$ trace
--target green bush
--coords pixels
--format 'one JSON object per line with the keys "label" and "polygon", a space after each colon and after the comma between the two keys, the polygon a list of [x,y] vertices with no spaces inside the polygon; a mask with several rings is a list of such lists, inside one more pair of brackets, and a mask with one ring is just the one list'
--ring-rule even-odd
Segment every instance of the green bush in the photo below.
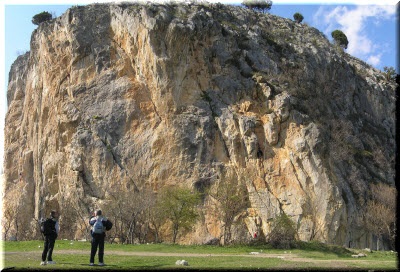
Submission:
{"label": "green bush", "polygon": [[33,24],[38,25],[43,22],[48,21],[52,19],[52,17],[51,13],[47,12],[48,11],[44,11],[40,13],[33,16],[32,21]]}
{"label": "green bush", "polygon": [[340,30],[334,30],[331,34],[332,37],[337,44],[345,49],[347,49],[348,43],[349,43],[346,35]]}
{"label": "green bush", "polygon": [[387,81],[395,81],[397,75],[394,67],[389,67],[385,66],[383,69],[385,74],[385,77]]}
{"label": "green bush", "polygon": [[272,5],[272,1],[270,0],[246,0],[242,2],[242,5],[246,7],[247,8],[262,12],[263,13],[264,13],[271,9]]}
{"label": "green bush", "polygon": [[303,15],[297,12],[293,15],[294,20],[298,23],[301,23],[304,18]]}
{"label": "green bush", "polygon": [[160,212],[171,222],[172,236],[173,236],[172,241],[174,245],[177,239],[178,233],[182,233],[180,232],[191,229],[194,224],[199,216],[198,212],[196,208],[201,201],[200,194],[196,192],[192,192],[188,188],[170,187],[164,187],[159,193],[160,200],[159,205]]}
{"label": "green bush", "polygon": [[277,216],[274,220],[272,224],[271,231],[267,238],[267,242],[274,248],[285,249],[294,248],[296,245],[297,232],[295,224],[286,214],[282,213],[281,215]]}

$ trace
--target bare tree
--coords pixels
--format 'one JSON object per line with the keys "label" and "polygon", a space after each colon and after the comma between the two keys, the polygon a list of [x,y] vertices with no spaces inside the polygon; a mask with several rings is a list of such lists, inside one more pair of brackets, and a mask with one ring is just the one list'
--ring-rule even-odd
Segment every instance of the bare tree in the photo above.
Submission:
{"label": "bare tree", "polygon": [[28,238],[31,233],[29,230],[30,228],[30,218],[26,217],[22,211],[24,207],[22,199],[24,194],[26,193],[25,186],[27,184],[20,180],[13,187],[7,194],[4,199],[2,225],[5,229],[3,229],[5,238],[12,236],[11,232],[16,240],[24,240]]}
{"label": "bare tree", "polygon": [[128,243],[133,243],[138,239],[139,243],[144,242],[149,229],[149,221],[148,214],[154,202],[154,194],[151,190],[143,189],[139,191],[135,191],[131,193],[131,201],[129,205],[130,211],[127,211],[126,224],[128,227],[127,231]]}
{"label": "bare tree", "polygon": [[75,234],[77,230],[82,234],[86,240],[90,240],[90,229],[89,220],[91,213],[90,209],[88,207],[90,206],[82,197],[69,195],[68,197],[63,197],[60,202],[60,227],[62,230],[62,234],[64,237],[68,237],[72,238]]}
{"label": "bare tree", "polygon": [[118,238],[121,243],[132,241],[128,238],[130,230],[130,218],[131,202],[133,198],[130,192],[127,192],[126,188],[123,188],[123,184],[113,184],[115,185],[108,190],[107,201],[107,206],[109,217],[111,217],[114,224],[111,234],[113,239]]}
{"label": "bare tree", "polygon": [[395,238],[396,234],[396,200],[397,192],[395,187],[382,183],[376,184],[370,184],[370,198],[368,199],[366,207],[367,207],[365,216],[366,224],[367,228],[377,237],[377,250],[381,249],[380,244],[385,236],[391,243],[391,247],[394,249]]}
{"label": "bare tree", "polygon": [[152,230],[153,230],[154,234],[155,243],[158,243],[162,241],[161,232],[161,228],[166,221],[167,219],[166,215],[163,211],[164,207],[160,197],[156,196],[154,200],[155,200],[154,204],[151,209],[149,209],[148,217],[149,221],[149,225]]}
{"label": "bare tree", "polygon": [[156,194],[149,188],[143,188],[140,192],[140,197],[137,206],[138,206],[136,214],[137,226],[135,232],[135,234],[140,243],[143,243],[147,241],[147,237],[150,230],[150,215],[155,206],[156,200]]}
{"label": "bare tree", "polygon": [[9,238],[9,232],[11,231],[15,215],[16,211],[15,203],[10,201],[11,200],[8,200],[3,203],[3,208],[2,225],[3,239],[6,240]]}
{"label": "bare tree", "polygon": [[247,190],[245,184],[240,181],[234,170],[229,168],[229,169],[221,173],[219,179],[214,186],[212,186],[208,192],[208,194],[211,198],[210,203],[213,208],[213,212],[217,218],[221,221],[221,237],[223,237],[224,244],[230,244],[232,240],[232,228],[239,218],[238,215],[245,211],[248,206],[248,199]]}
{"label": "bare tree", "polygon": [[114,222],[114,227],[112,233],[113,236],[117,238],[122,242],[132,244],[137,241],[141,243],[145,242],[147,238],[146,238],[149,231],[150,217],[149,215],[150,211],[154,205],[155,199],[155,195],[153,191],[144,187],[140,190],[129,190],[124,183],[117,183],[108,189],[106,200],[108,212]]}

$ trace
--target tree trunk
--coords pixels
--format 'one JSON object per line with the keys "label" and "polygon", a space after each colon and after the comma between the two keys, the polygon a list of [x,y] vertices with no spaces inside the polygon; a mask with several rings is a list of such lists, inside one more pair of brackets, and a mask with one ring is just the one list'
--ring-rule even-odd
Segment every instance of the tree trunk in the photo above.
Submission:
{"label": "tree trunk", "polygon": [[226,225],[225,224],[224,231],[224,244],[227,245],[231,243],[231,232],[230,227],[229,227]]}
{"label": "tree trunk", "polygon": [[179,226],[178,227],[175,223],[173,229],[173,244],[177,243],[176,242],[177,234],[178,234],[178,230]]}
{"label": "tree trunk", "polygon": [[155,231],[155,243],[158,243],[158,231]]}
{"label": "tree trunk", "polygon": [[380,235],[377,235],[377,242],[376,243],[377,251],[381,250],[380,249],[379,247]]}

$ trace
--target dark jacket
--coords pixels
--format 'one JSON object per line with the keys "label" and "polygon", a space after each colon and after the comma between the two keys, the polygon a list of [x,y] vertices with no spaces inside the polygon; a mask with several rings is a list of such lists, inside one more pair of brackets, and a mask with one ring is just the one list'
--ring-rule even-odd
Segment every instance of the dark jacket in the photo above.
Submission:
{"label": "dark jacket", "polygon": [[45,236],[50,238],[55,239],[58,237],[59,229],[59,224],[57,220],[53,218],[47,218],[44,223],[45,226],[42,228],[44,228],[43,233]]}

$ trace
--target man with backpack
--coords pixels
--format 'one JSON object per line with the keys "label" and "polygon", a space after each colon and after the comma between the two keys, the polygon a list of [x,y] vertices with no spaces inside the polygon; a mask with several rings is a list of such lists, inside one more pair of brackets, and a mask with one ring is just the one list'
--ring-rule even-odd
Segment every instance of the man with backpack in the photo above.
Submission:
{"label": "man with backpack", "polygon": [[102,211],[97,209],[95,216],[91,217],[89,223],[92,227],[91,233],[92,239],[91,245],[90,266],[94,266],[94,260],[98,247],[99,251],[98,254],[99,262],[98,266],[104,266],[104,246],[105,236],[107,235],[104,233],[112,228],[112,223],[104,217],[102,215]]}
{"label": "man with backpack", "polygon": [[[59,230],[59,226],[58,219],[59,215],[57,211],[52,210],[50,214],[50,218],[48,218],[44,220],[42,218],[40,229],[44,236],[44,248],[42,254],[42,260],[40,264],[41,265],[51,264],[55,264],[55,263],[52,259],[52,255],[56,238],[58,237]],[[46,259],[47,257],[47,261],[46,263]]]}

